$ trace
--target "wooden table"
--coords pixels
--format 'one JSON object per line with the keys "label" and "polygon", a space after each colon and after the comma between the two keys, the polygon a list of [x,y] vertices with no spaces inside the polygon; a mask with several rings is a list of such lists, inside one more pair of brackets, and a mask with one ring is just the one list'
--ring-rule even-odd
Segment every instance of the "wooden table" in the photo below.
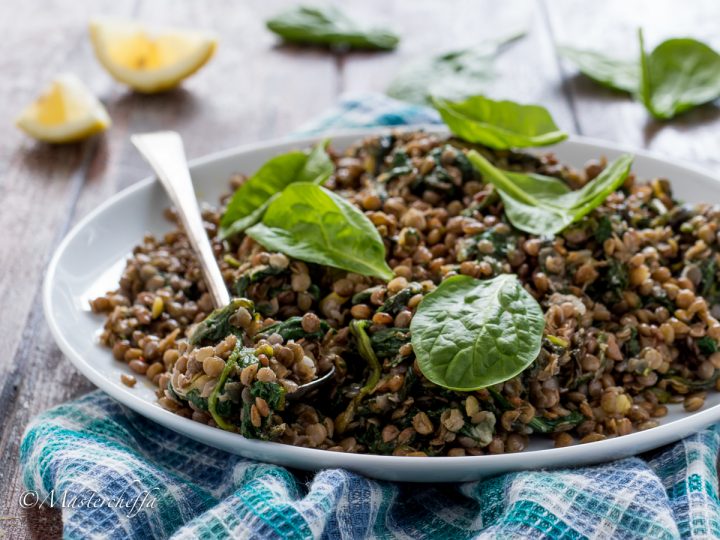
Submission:
{"label": "wooden table", "polygon": [[[710,41],[720,36],[720,3],[712,1],[673,1],[493,0],[359,0],[341,3],[360,19],[389,23],[403,36],[399,49],[391,53],[356,53],[340,55],[277,45],[276,38],[264,29],[263,21],[290,1],[183,0],[78,0],[71,2],[38,0],[1,3],[0,28],[4,43],[0,69],[4,74],[0,91],[0,202],[0,344],[0,427],[0,538],[54,538],[62,532],[59,512],[52,510],[22,510],[17,501],[23,489],[19,474],[18,447],[26,422],[40,411],[90,391],[93,386],[71,366],[53,342],[43,317],[40,292],[44,269],[55,247],[71,226],[103,200],[148,174],[148,168],[128,142],[129,133],[165,128],[177,129],[184,137],[190,158],[244,143],[286,135],[336,102],[342,92],[382,91],[398,68],[414,57],[469,45],[524,24],[528,35],[506,51],[498,61],[499,74],[490,95],[548,106],[558,123],[569,131],[646,148],[720,170],[720,111],[714,106],[704,106],[670,123],[656,123],[632,99],[596,87],[558,59],[556,45],[565,43],[636,54],[635,29],[642,24],[650,45],[668,36],[690,35]],[[150,22],[212,29],[220,35],[220,47],[214,60],[180,89],[157,96],[136,95],[110,79],[94,59],[87,36],[87,22],[94,14],[130,17]],[[34,143],[11,126],[13,118],[47,80],[62,71],[76,72],[105,103],[115,125],[105,135],[80,144],[57,147]]]}

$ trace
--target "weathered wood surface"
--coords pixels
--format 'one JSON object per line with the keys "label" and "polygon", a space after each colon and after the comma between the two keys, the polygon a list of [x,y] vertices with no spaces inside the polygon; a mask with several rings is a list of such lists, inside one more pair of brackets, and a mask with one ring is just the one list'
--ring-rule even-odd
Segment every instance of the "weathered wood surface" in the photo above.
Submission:
{"label": "weathered wood surface", "polygon": [[[720,169],[720,114],[715,106],[706,106],[671,123],[653,122],[638,103],[590,83],[557,57],[556,44],[572,44],[636,55],[635,28],[642,26],[651,45],[666,36],[691,35],[708,40],[720,48],[720,4],[712,0],[694,0],[681,4],[668,0],[586,2],[581,0],[448,0],[357,0],[342,3],[349,12],[365,20],[390,23],[404,38],[397,52],[335,54],[278,45],[275,37],[264,29],[263,20],[291,1],[137,0],[133,2],[36,0],[0,3],[0,31],[6,43],[0,61],[4,81],[0,89],[0,232],[0,342],[4,348],[0,361],[0,418],[0,538],[56,538],[62,533],[59,513],[51,510],[22,510],[17,502],[23,488],[19,477],[18,446],[25,424],[36,413],[91,390],[90,382],[76,372],[54,344],[43,317],[40,294],[43,272],[55,245],[75,222],[110,195],[147,175],[147,167],[128,143],[128,134],[169,127],[182,133],[190,158],[248,142],[285,135],[335,103],[342,92],[383,91],[400,66],[415,57],[463,47],[525,25],[528,35],[505,51],[496,64],[500,75],[490,88],[493,96],[545,104],[560,124],[570,131],[633,145]],[[149,22],[208,28],[218,32],[221,42],[217,55],[207,67],[178,90],[159,96],[136,95],[111,80],[93,59],[86,32],[87,19],[95,14],[135,17]],[[101,137],[65,148],[32,143],[11,126],[12,118],[44,82],[63,70],[76,72],[105,101],[115,126]]]}

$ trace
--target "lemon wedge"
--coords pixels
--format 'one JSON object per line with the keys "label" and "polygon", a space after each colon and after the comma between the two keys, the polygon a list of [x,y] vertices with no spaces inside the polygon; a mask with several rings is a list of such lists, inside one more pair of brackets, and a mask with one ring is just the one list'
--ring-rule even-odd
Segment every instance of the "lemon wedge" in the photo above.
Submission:
{"label": "lemon wedge", "polygon": [[181,81],[201,68],[214,54],[217,44],[215,37],[209,34],[190,30],[150,28],[134,22],[104,19],[90,22],[90,34],[95,53],[99,61],[115,79],[143,93],[154,93],[170,89],[178,85]]}
{"label": "lemon wedge", "polygon": [[71,74],[64,74],[57,77],[36,100],[25,108],[16,121],[18,127],[34,138],[51,143],[61,143],[78,141],[106,129],[111,123],[108,113],[100,102],[76,76]]}

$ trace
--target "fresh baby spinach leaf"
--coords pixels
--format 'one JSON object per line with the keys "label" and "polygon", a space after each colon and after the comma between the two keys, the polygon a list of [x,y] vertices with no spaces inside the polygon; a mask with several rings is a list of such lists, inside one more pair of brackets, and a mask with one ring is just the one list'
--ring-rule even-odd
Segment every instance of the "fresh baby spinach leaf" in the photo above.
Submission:
{"label": "fresh baby spinach leaf", "polygon": [[331,6],[319,7],[295,6],[277,15],[266,22],[267,28],[288,42],[303,44],[344,47],[363,49],[374,49],[387,50],[394,49],[399,41],[398,36],[386,29],[380,28],[366,28],[359,25],[339,9]]}
{"label": "fresh baby spinach leaf", "polygon": [[594,179],[578,190],[572,191],[567,189],[563,192],[560,186],[547,177],[506,172],[497,168],[476,151],[470,151],[467,156],[486,182],[493,184],[501,196],[507,217],[515,228],[537,235],[553,235],[561,231],[569,225],[579,220],[601,204],[608,196],[622,185],[629,173],[633,158],[629,155],[622,155],[610,164]]}
{"label": "fresh baby spinach leaf", "polygon": [[642,31],[640,29],[639,37],[641,56],[641,75],[640,96],[645,106],[654,117],[661,119],[669,119],[696,106],[712,101],[720,96],[720,55],[702,42],[690,38],[670,39],[660,44],[649,54],[645,51]]}
{"label": "fresh baby spinach leaf", "polygon": [[540,350],[545,323],[540,305],[523,287],[514,274],[502,274],[492,279],[480,280],[461,275],[451,277],[442,282],[435,290],[424,297],[412,320],[410,328],[412,344],[420,369],[427,379],[442,387],[459,391],[470,391],[488,387],[511,379],[528,367],[536,358]]}
{"label": "fresh baby spinach leaf", "polygon": [[321,185],[329,178],[335,168],[326,151],[329,142],[327,139],[317,144],[309,153],[298,151],[293,151],[271,158],[234,193],[220,222],[221,227],[220,234],[221,238],[226,238],[243,231],[260,220],[271,200],[288,185],[295,182],[308,182]]}
{"label": "fresh baby spinach leaf", "polygon": [[641,29],[639,34],[640,53],[639,60],[620,60],[596,51],[582,50],[570,47],[560,47],[560,53],[576,65],[582,73],[599,83],[614,89],[631,93],[639,99],[653,116],[660,119],[669,119],[694,107],[714,100],[720,96],[720,55],[706,44],[692,38],[673,38],[662,42],[650,53],[645,50],[643,37]]}
{"label": "fresh baby spinach leaf", "polygon": [[639,87],[640,71],[637,60],[623,60],[611,57],[599,51],[583,50],[567,46],[559,47],[560,54],[576,65],[579,70],[586,76],[603,85],[615,90],[631,93],[636,93]]}
{"label": "fresh baby spinach leaf", "polygon": [[559,142],[567,138],[567,133],[559,130],[548,111],[544,107],[536,105],[524,105],[509,101],[495,101],[479,95],[455,102],[437,97],[432,98],[433,104],[452,133],[464,140],[497,149],[505,149],[548,145]]}
{"label": "fresh baby spinach leaf", "polygon": [[246,230],[246,234],[268,249],[281,252],[289,256],[303,261],[321,264],[390,281],[394,275],[385,259],[385,246],[377,230],[367,217],[348,201],[314,183],[299,182],[290,184],[281,194],[270,203],[261,221]]}
{"label": "fresh baby spinach leaf", "polygon": [[487,87],[487,83],[495,77],[494,60],[503,46],[524,36],[524,31],[519,31],[497,39],[481,43],[473,47],[451,51],[427,58],[421,58],[411,62],[399,71],[388,87],[386,93],[393,98],[422,105],[429,105],[431,96],[435,96],[456,100],[483,92]]}

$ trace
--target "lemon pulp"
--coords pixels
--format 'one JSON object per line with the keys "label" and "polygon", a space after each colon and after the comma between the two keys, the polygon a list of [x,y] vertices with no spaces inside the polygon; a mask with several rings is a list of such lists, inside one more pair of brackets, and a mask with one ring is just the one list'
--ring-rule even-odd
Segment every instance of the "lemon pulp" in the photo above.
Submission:
{"label": "lemon pulp", "polygon": [[41,95],[24,109],[16,121],[18,127],[34,138],[48,142],[56,143],[73,142],[90,136],[107,128],[112,123],[104,107],[79,79],[71,74],[63,74],[55,79]]}
{"label": "lemon pulp", "polygon": [[149,93],[163,91],[177,86],[181,81],[201,68],[214,54],[217,43],[215,38],[209,34],[188,30],[164,29],[151,29],[137,23],[109,20],[91,22],[90,35],[97,58],[115,79],[128,85],[138,91]]}

